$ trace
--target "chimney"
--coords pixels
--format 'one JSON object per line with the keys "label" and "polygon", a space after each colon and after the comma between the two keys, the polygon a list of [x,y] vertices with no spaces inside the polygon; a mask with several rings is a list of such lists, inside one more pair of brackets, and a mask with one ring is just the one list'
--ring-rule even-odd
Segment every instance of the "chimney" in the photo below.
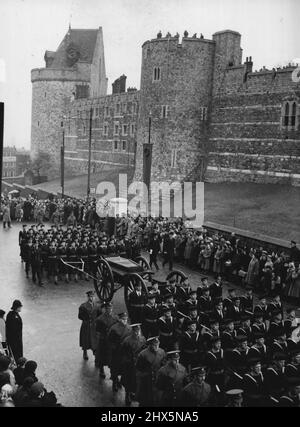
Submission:
{"label": "chimney", "polygon": [[112,83],[112,93],[115,94],[122,93],[126,92],[126,82],[127,76],[125,76],[124,74],[121,76]]}
{"label": "chimney", "polygon": [[253,67],[252,56],[248,57],[250,58],[246,57],[246,60],[244,64],[246,69],[245,72],[247,73],[251,73],[253,69]]}

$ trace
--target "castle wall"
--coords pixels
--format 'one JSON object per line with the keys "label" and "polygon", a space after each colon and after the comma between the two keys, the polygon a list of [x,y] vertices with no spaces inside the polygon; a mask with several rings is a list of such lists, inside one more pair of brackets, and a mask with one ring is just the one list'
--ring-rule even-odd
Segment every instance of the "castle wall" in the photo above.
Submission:
{"label": "castle wall", "polygon": [[237,79],[234,85],[231,76],[235,71],[231,70],[227,72],[218,94],[213,100],[211,117],[208,162],[206,180],[211,182],[234,181],[247,181],[263,183],[280,183],[296,185],[300,185],[300,134],[299,125],[294,128],[283,126],[283,105],[286,100],[297,100],[298,106],[296,123],[299,123],[299,104],[300,86],[292,81],[292,69],[285,68],[276,72],[268,71],[249,73],[246,80]]}
{"label": "castle wall", "polygon": [[139,92],[135,91],[91,99],[74,101],[70,106],[70,111],[67,113],[71,120],[67,120],[65,128],[65,163],[66,173],[74,175],[79,175],[86,172],[88,167],[90,112],[92,108],[91,164],[91,173],[100,171],[104,168],[119,169],[124,169],[133,170],[135,162],[136,140],[136,133],[139,102]]}

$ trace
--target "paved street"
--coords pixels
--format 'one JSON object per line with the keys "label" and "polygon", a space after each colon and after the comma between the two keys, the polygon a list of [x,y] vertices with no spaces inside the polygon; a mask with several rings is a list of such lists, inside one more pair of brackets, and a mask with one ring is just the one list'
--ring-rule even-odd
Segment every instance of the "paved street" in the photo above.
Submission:
{"label": "paved street", "polygon": [[[82,360],[82,354],[79,344],[79,329],[81,323],[78,319],[78,307],[86,298],[85,291],[94,287],[92,282],[71,283],[67,284],[62,282],[57,286],[44,280],[44,287],[41,288],[32,283],[31,279],[26,279],[25,272],[19,258],[18,235],[21,225],[15,224],[11,230],[3,230],[1,222],[0,238],[0,308],[8,312],[14,299],[20,299],[23,304],[21,315],[23,319],[24,355],[29,359],[35,360],[38,364],[37,376],[45,385],[49,391],[53,390],[62,404],[68,406],[123,406],[124,398],[124,393],[120,392],[114,397],[111,390],[111,380],[98,380],[98,372],[94,365],[94,360],[91,356],[88,362]],[[114,295],[114,308],[116,313],[125,309],[123,294],[123,288]],[[192,272],[181,266],[179,267],[188,274],[194,287],[198,285],[201,275],[197,272]],[[165,278],[168,271],[166,267],[160,271],[158,275],[161,279]],[[109,379],[109,371],[106,375]]]}
{"label": "paved street", "polygon": [[[27,279],[19,258],[18,235],[20,226],[15,224],[11,230],[3,230],[1,222],[0,237],[0,308],[8,312],[14,299],[20,299],[23,304],[21,315],[23,320],[23,330],[24,352],[25,358],[34,360],[38,363],[37,376],[42,381],[49,391],[53,390],[62,404],[68,406],[122,406],[125,397],[120,392],[114,399],[111,390],[111,381],[98,381],[98,372],[95,368],[93,357],[87,362],[82,360],[82,354],[79,344],[79,329],[81,323],[78,319],[78,307],[86,298],[85,291],[93,287],[92,282],[70,283],[71,284],[62,283],[57,286],[45,282],[45,286],[41,288],[32,283],[31,279]],[[116,311],[124,309],[122,302],[124,294],[119,291],[114,300]]]}

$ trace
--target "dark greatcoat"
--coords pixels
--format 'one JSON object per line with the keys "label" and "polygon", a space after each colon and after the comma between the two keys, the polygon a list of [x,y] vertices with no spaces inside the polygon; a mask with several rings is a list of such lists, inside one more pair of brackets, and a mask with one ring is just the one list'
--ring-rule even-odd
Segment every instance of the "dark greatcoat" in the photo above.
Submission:
{"label": "dark greatcoat", "polygon": [[144,350],[142,350],[138,356],[136,366],[136,378],[137,384],[136,395],[136,399],[140,404],[141,407],[148,406],[155,406],[157,402],[157,390],[155,386],[158,371],[162,365],[166,356],[165,351],[160,347],[157,352],[153,352],[149,347]]}
{"label": "dark greatcoat", "polygon": [[125,325],[119,321],[111,327],[108,333],[108,341],[109,347],[108,345],[109,357],[109,365],[111,373],[111,377],[114,378],[121,374],[121,364],[122,354],[120,350],[123,339],[131,333],[131,329],[129,325]]}
{"label": "dark greatcoat", "polygon": [[181,402],[182,406],[187,407],[198,407],[209,406],[209,402],[211,397],[211,386],[205,382],[201,384],[201,385],[193,381],[186,386],[183,390],[181,398]]}
{"label": "dark greatcoat", "polygon": [[78,318],[83,321],[80,330],[80,338],[79,343],[80,347],[84,350],[88,350],[90,349],[94,351],[97,349],[96,321],[97,316],[99,315],[100,311],[99,305],[95,303],[93,305],[89,302],[84,302],[79,308]]}
{"label": "dark greatcoat", "polygon": [[108,365],[109,361],[108,344],[108,332],[112,325],[116,323],[118,319],[115,315],[103,313],[96,320],[96,331],[98,335],[98,340],[97,355],[96,354],[97,361],[98,366],[104,366]]}
{"label": "dark greatcoat", "polygon": [[21,357],[23,357],[23,351],[22,330],[23,326],[21,317],[17,311],[12,310],[8,314],[6,320],[6,335],[7,343],[10,347],[14,357],[16,361]]}
{"label": "dark greatcoat", "polygon": [[183,386],[185,385],[184,383],[187,377],[187,372],[185,367],[179,363],[176,369],[169,364],[166,365],[159,369],[157,377],[156,387],[158,388],[159,392],[159,402],[160,406],[168,406],[172,407],[176,406],[180,406],[181,400],[180,402]]}
{"label": "dark greatcoat", "polygon": [[130,336],[126,337],[123,341],[121,345],[121,351],[122,355],[121,366],[122,375],[121,380],[122,383],[125,388],[126,392],[131,392],[135,393],[136,389],[136,363],[138,355],[146,346],[146,340],[144,336],[137,337],[132,334]]}

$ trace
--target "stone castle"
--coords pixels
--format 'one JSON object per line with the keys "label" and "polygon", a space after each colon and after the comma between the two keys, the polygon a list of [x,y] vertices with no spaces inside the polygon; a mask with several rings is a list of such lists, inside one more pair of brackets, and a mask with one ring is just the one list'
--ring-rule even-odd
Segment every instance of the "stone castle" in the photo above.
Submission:
{"label": "stone castle", "polygon": [[50,152],[54,167],[54,174],[59,175],[60,161],[60,149],[64,135],[66,173],[74,175],[86,174],[90,151],[92,173],[108,170],[126,171],[139,180],[149,181],[202,180],[211,182],[238,181],[300,185],[300,83],[294,78],[296,66],[290,66],[269,70],[264,68],[254,73],[252,58],[248,57],[242,63],[241,34],[230,29],[213,34],[212,40],[185,32],[183,36],[158,33],[156,38],[145,42],[142,47],[141,89],[126,88],[126,75],[122,76],[112,84],[112,95],[107,95],[107,82],[102,28],[95,30],[79,30],[70,28],[56,52],[46,51],[45,56],[46,68],[32,69],[31,78],[33,88],[31,150],[33,157],[40,151]]}

